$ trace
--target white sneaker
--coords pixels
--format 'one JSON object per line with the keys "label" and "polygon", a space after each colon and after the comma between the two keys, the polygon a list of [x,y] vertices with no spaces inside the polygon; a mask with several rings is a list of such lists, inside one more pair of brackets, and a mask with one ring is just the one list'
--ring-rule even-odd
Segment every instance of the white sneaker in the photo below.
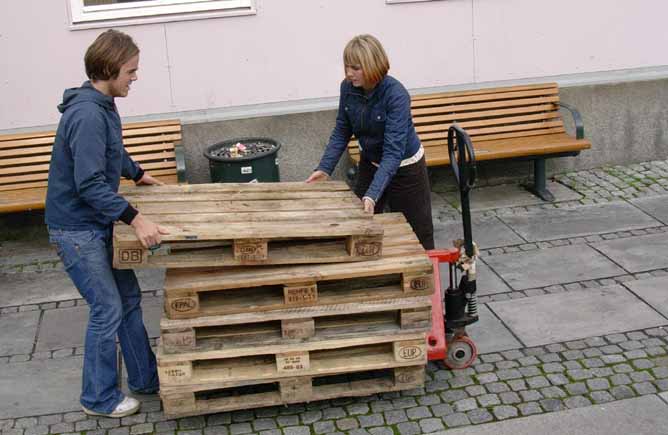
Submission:
{"label": "white sneaker", "polygon": [[82,406],[84,413],[93,416],[102,416],[107,417],[118,418],[128,416],[133,414],[137,412],[141,405],[139,401],[131,397],[126,396],[123,401],[119,403],[113,411],[109,414],[105,414],[96,412],[88,409]]}

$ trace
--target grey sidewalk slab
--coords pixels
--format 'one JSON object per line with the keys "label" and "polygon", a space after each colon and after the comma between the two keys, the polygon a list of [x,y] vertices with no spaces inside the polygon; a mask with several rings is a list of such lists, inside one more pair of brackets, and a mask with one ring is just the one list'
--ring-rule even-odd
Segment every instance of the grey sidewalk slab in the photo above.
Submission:
{"label": "grey sidewalk slab", "polygon": [[668,276],[660,277],[640,280],[630,281],[625,284],[629,289],[644,301],[665,317],[668,318]]}
{"label": "grey sidewalk slab", "polygon": [[479,321],[467,327],[467,331],[469,335],[474,341],[478,349],[478,353],[486,353],[499,352],[524,347],[489,309],[485,304],[479,307]]}
{"label": "grey sidewalk slab", "polygon": [[[40,272],[6,273],[0,275],[0,282],[2,282],[2,290],[0,294],[0,307],[35,304],[82,298],[63,269]],[[142,291],[149,291],[162,290],[164,286],[165,269],[148,269],[136,271]]]}
{"label": "grey sidewalk slab", "polygon": [[668,325],[668,320],[663,317],[625,288],[619,285],[602,288],[567,292],[506,301],[492,302],[487,304],[521,341],[529,347],[635,330]]}
{"label": "grey sidewalk slab", "polygon": [[581,408],[567,410],[480,425],[463,427],[434,433],[434,435],[632,435],[663,435],[668,434],[668,405],[656,395],[648,395],[640,397]]}
{"label": "grey sidewalk slab", "polygon": [[3,284],[3,290],[0,294],[0,306],[12,306],[36,304],[50,302],[55,302],[80,298],[80,295],[65,272],[61,270],[51,270],[53,271],[37,272],[12,273],[0,274],[0,279]]}
{"label": "grey sidewalk slab", "polygon": [[[479,258],[476,263],[477,275],[476,286],[478,295],[483,296],[493,294],[509,292],[513,290],[486,264]],[[449,265],[446,263],[441,263],[439,269],[442,288],[447,288],[449,279]]]}
{"label": "grey sidewalk slab", "polygon": [[[514,184],[506,184],[502,185],[475,188],[471,193],[470,200],[471,211],[480,211],[501,208],[544,204],[547,203],[529,192],[521,186]],[[553,193],[556,202],[575,200],[581,199],[582,195],[557,182],[548,182],[547,187]],[[454,206],[459,209],[460,197],[459,191],[450,191],[443,194],[447,200]]]}
{"label": "grey sidewalk slab", "polygon": [[[525,241],[515,233],[507,226],[496,217],[472,217],[472,228],[473,238],[480,249],[487,249],[491,248],[525,243]],[[449,248],[453,246],[452,241],[456,239],[463,239],[463,227],[461,221],[458,220],[434,225],[435,246],[438,248]]]}
{"label": "grey sidewalk slab", "polygon": [[506,224],[527,240],[532,242],[575,237],[653,227],[662,225],[661,223],[630,204],[625,202],[613,202],[615,203],[600,204],[563,209],[542,210],[513,215],[505,215],[499,216]]}
{"label": "grey sidewalk slab", "polygon": [[485,262],[509,284],[514,290],[520,290],[573,282],[589,280],[626,274],[625,271],[595,250],[587,245],[580,245],[576,247],[568,246],[496,255],[485,257]]}
{"label": "grey sidewalk slab", "polygon": [[630,200],[630,202],[664,224],[668,224],[668,195],[659,195],[661,196],[655,196]]}
{"label": "grey sidewalk slab", "polygon": [[25,417],[82,410],[79,404],[81,381],[82,357],[77,357],[62,359],[53,359],[5,364],[0,372],[0,419]]}
{"label": "grey sidewalk slab", "polygon": [[31,353],[35,339],[40,315],[40,311],[31,311],[27,312],[21,312],[1,315],[0,320],[0,356],[27,354]]}
{"label": "grey sidewalk slab", "polygon": [[54,261],[58,261],[59,259],[55,250],[45,237],[44,239],[35,240],[3,241],[0,245],[0,267],[4,267],[21,264],[29,264],[37,262]]}
{"label": "grey sidewalk slab", "polygon": [[630,273],[635,273],[665,268],[668,267],[668,234],[664,233],[641,236],[630,237],[592,244],[592,246],[620,265]]}
{"label": "grey sidewalk slab", "polygon": [[[79,307],[65,308],[45,311],[41,324],[36,349],[38,351],[54,350],[72,347],[79,347],[84,345],[85,333],[88,317],[88,306],[80,306]],[[142,302],[143,318],[149,337],[159,337],[159,323],[162,312],[162,298],[145,298]]]}

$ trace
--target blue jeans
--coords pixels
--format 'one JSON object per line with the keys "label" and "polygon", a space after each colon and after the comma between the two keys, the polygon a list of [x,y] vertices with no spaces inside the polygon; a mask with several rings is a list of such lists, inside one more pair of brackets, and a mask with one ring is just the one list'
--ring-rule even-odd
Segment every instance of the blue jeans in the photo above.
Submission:
{"label": "blue jeans", "polygon": [[90,311],[85,340],[84,362],[83,366],[81,404],[88,409],[101,413],[111,413],[125,397],[117,386],[116,336],[118,336],[128,375],[128,385],[131,391],[141,393],[153,393],[159,389],[155,356],[150,346],[140,307],[141,293],[134,271],[112,269],[112,229],[102,230],[67,231],[49,228],[50,243],[54,244],[67,273],[82,296],[88,303]]}

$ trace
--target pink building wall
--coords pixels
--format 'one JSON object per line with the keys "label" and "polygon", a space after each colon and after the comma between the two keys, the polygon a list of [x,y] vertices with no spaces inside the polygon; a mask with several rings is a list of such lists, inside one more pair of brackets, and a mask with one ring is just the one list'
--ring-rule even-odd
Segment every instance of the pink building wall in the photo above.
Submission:
{"label": "pink building wall", "polygon": [[[227,109],[241,106],[329,98],[334,102],[342,75],[341,52],[346,42],[357,33],[371,33],[379,37],[390,54],[391,73],[411,89],[668,65],[668,33],[663,22],[668,14],[668,2],[662,0],[611,1],[607,0],[564,0],[557,2],[542,0],[445,0],[387,5],[384,0],[256,0],[257,15],[118,27],[133,36],[142,50],[138,83],[134,85],[129,98],[117,101],[125,117]],[[78,86],[85,78],[82,59],[85,49],[102,29],[70,30],[66,0],[25,0],[4,2],[0,20],[0,131],[56,124],[60,116],[56,110],[64,88]]]}

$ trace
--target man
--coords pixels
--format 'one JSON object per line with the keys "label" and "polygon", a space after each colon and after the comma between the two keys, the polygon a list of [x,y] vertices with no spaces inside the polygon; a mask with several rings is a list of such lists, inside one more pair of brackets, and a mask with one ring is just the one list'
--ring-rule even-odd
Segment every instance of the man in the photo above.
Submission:
{"label": "man", "polygon": [[134,393],[154,393],[159,389],[155,356],[149,343],[140,308],[141,292],[133,270],[117,270],[112,268],[112,231],[114,222],[119,220],[132,226],[140,242],[146,247],[159,244],[167,230],[143,216],[118,194],[121,175],[140,184],[164,184],[143,171],[129,156],[123,146],[121,121],[114,102],[115,97],[126,97],[132,84],[137,78],[139,49],[128,35],[110,29],[101,34],[88,49],[84,58],[88,79],[80,88],[67,89],[58,108],[62,115],[58,128],[51,158],[46,203],[46,219],[49,235],[68,274],[89,306],[90,310],[85,342],[81,402],[84,412],[90,415],[121,417],[135,413],[141,404],[135,399],[125,396],[117,387],[116,340],[118,335],[128,374],[128,386]]}

